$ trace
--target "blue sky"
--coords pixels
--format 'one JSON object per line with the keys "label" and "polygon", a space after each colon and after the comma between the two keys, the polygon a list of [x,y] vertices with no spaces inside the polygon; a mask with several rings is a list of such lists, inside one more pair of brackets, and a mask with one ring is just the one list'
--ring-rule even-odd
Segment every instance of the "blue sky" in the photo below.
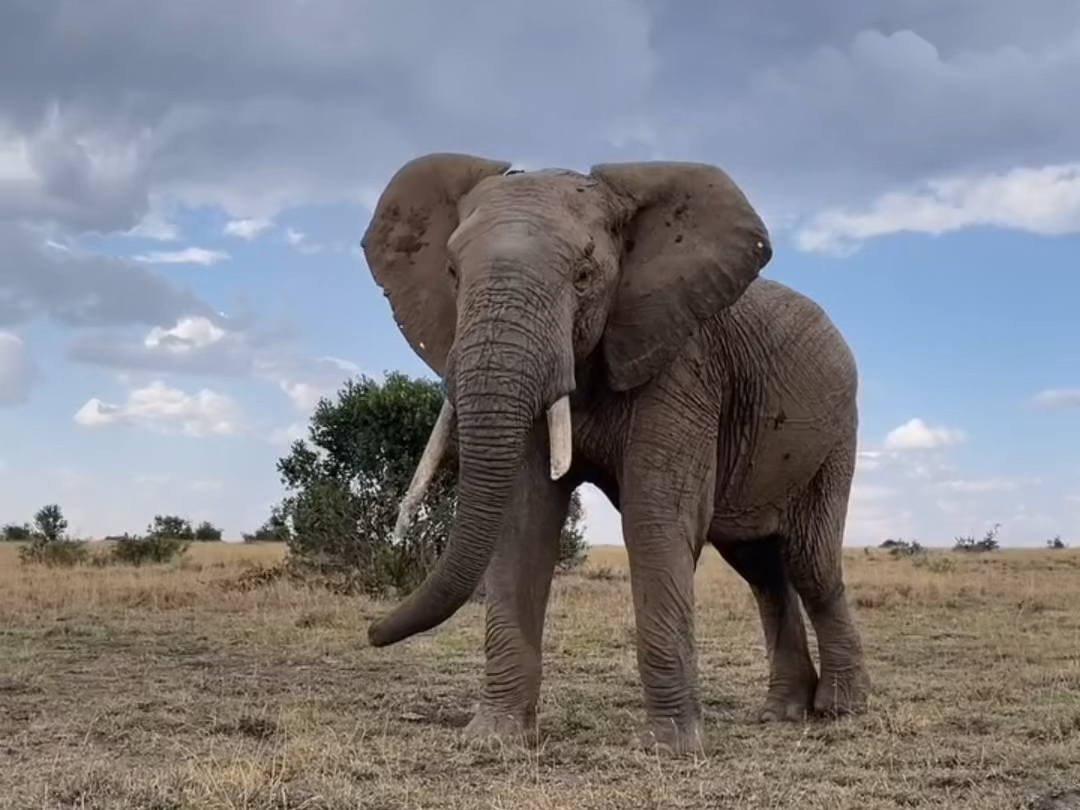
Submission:
{"label": "blue sky", "polygon": [[[774,237],[775,256],[765,273],[815,298],[838,324],[855,352],[861,375],[860,462],[848,517],[847,542],[860,545],[899,535],[937,546],[1000,522],[1003,543],[1038,546],[1054,534],[1080,544],[1080,366],[1070,359],[1079,334],[1080,110],[1059,100],[1080,95],[1080,6],[1063,0],[963,3],[831,0],[809,10],[793,0],[749,4],[558,0],[546,5],[475,0],[447,6],[428,0],[373,5],[331,0],[234,0],[227,18],[208,0],[166,5],[38,0],[0,6],[0,72],[25,78],[0,85],[0,521],[24,521],[43,503],[60,502],[79,535],[139,531],[161,511],[213,520],[234,537],[259,525],[281,493],[273,464],[304,427],[314,402],[357,372],[429,374],[401,336],[357,249],[378,192],[402,162],[427,151],[464,151],[538,168],[641,159],[706,160],[728,169],[761,211]],[[585,493],[590,540],[619,543],[617,516],[595,491]]]}

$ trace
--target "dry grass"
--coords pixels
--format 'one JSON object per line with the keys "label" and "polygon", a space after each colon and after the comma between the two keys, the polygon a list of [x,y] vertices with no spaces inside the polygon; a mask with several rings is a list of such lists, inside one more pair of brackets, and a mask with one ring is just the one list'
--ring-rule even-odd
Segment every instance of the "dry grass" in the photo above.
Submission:
{"label": "dry grass", "polygon": [[1018,808],[1028,797],[1080,786],[1080,555],[1071,551],[1004,552],[987,555],[932,554],[930,566],[854,550],[846,560],[850,588],[876,688],[867,715],[830,724],[756,726],[747,717],[764,693],[766,669],[756,609],[747,589],[710,550],[698,575],[698,636],[708,755],[699,761],[668,761],[633,751],[627,745],[642,715],[633,644],[633,617],[622,549],[597,549],[588,568],[610,568],[612,577],[572,576],[558,580],[549,614],[541,746],[535,750],[480,751],[459,744],[454,733],[469,719],[482,673],[482,610],[473,604],[433,634],[381,651],[366,647],[365,624],[386,607],[278,583],[242,593],[220,587],[248,565],[275,561],[281,547],[196,544],[185,562],[165,567],[58,570],[20,568],[13,546],[0,547],[0,808],[112,808],[116,810],[270,810],[332,808],[860,808]]}

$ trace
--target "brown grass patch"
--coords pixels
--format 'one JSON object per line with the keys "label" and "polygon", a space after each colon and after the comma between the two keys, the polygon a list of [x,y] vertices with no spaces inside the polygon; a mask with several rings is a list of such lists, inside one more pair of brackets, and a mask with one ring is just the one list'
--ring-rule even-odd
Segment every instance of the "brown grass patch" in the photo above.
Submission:
{"label": "brown grass patch", "polygon": [[261,810],[363,808],[855,808],[1018,808],[1026,799],[1080,786],[1080,555],[1071,551],[1008,551],[987,555],[930,554],[952,562],[929,564],[856,550],[847,555],[848,586],[865,642],[875,692],[867,715],[834,723],[760,727],[747,720],[765,690],[766,666],[756,608],[746,586],[709,550],[698,575],[698,631],[702,697],[706,710],[707,754],[703,760],[670,761],[635,752],[627,746],[643,715],[625,559],[622,549],[594,549],[585,572],[558,579],[549,609],[540,747],[534,750],[475,751],[456,740],[478,696],[482,672],[482,607],[471,604],[441,629],[387,650],[368,648],[365,625],[386,606],[304,587],[281,578],[226,588],[252,566],[269,566],[280,560],[280,545],[195,544],[183,563],[140,568],[27,569],[19,566],[13,545],[0,546],[0,808]]}

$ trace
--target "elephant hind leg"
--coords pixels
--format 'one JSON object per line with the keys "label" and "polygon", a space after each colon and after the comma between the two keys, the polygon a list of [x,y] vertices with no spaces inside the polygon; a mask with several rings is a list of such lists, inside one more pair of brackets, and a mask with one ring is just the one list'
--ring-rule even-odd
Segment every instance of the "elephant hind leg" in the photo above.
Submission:
{"label": "elephant hind leg", "polygon": [[758,604],[770,667],[768,690],[764,704],[757,714],[760,722],[803,720],[812,707],[818,678],[809,653],[806,632],[797,595],[786,572],[783,551],[784,537],[774,536],[751,540],[730,541],[710,535],[710,540],[727,563],[748,582]]}
{"label": "elephant hind leg", "polygon": [[789,540],[783,547],[785,564],[792,582],[814,627],[818,642],[821,671],[813,707],[817,714],[832,717],[861,712],[865,707],[870,685],[865,668],[861,639],[854,622],[846,595],[842,567],[842,545],[848,500],[855,459],[853,443],[840,447],[828,457],[793,511]]}

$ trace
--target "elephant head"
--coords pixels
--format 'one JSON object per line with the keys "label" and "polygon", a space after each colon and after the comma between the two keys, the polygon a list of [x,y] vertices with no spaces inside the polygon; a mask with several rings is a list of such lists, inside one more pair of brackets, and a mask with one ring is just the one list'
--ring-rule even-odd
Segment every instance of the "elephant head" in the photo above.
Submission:
{"label": "elephant head", "polygon": [[369,638],[375,646],[387,645],[434,627],[449,618],[473,594],[489,563],[529,434],[542,414],[547,413],[553,478],[563,475],[571,466],[570,400],[582,362],[595,354],[610,389],[624,392],[644,384],[674,358],[701,323],[736,301],[772,256],[766,226],[733,181],[721,170],[704,164],[653,162],[596,165],[587,175],[569,171],[509,172],[510,163],[460,154],[433,154],[414,159],[397,171],[382,194],[362,243],[371,272],[389,299],[395,319],[411,346],[446,383],[447,400],[400,514],[399,531],[417,503],[456,421],[459,465],[457,517],[445,552],[425,581],[390,614],[370,627]]}

